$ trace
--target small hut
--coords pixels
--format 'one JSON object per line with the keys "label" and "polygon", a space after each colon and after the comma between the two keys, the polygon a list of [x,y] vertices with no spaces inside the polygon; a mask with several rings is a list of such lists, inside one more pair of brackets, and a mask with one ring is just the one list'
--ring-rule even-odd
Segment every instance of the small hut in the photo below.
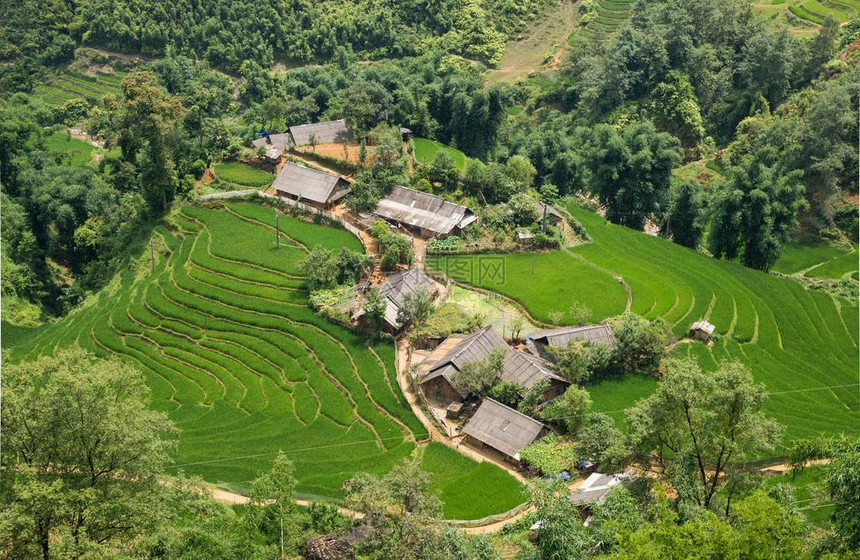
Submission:
{"label": "small hut", "polygon": [[710,338],[715,330],[715,326],[707,321],[702,320],[693,323],[690,327],[690,337],[696,340],[707,342]]}

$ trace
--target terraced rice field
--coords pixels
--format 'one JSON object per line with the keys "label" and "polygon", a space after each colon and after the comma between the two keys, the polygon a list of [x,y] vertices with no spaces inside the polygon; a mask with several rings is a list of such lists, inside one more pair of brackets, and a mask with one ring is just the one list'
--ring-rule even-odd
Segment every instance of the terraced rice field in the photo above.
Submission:
{"label": "terraced rice field", "polygon": [[787,6],[788,11],[798,18],[818,24],[823,24],[829,15],[839,22],[845,22],[854,18],[860,11],[860,0],[802,0]]}
{"label": "terraced rice field", "polygon": [[[595,242],[561,252],[542,254],[439,258],[428,262],[456,277],[457,269],[468,269],[465,259],[474,259],[473,268],[479,270],[479,259],[502,258],[504,274],[474,273],[467,280],[482,287],[498,291],[520,301],[538,319],[548,321],[552,307],[563,310],[570,301],[581,301],[593,310],[591,321],[616,314],[624,309],[627,296],[614,277],[621,276],[632,291],[631,310],[650,319],[663,317],[679,338],[685,336],[690,323],[703,318],[714,324],[722,339],[711,348],[700,343],[677,344],[673,354],[695,356],[705,368],[714,368],[720,360],[741,360],[771,392],[765,409],[786,426],[786,440],[826,433],[860,433],[860,400],[858,396],[858,307],[819,291],[806,290],[800,283],[743,267],[739,263],[719,261],[661,239],[607,223],[601,216],[571,207],[570,212],[583,223]],[[624,382],[608,390],[600,386],[592,387],[596,410],[616,410],[627,407],[651,390],[646,384],[631,382],[630,391]],[[567,315],[562,322],[571,323]]]}
{"label": "terraced rice field", "polygon": [[125,72],[116,72],[112,74],[104,74],[100,73],[95,76],[82,77],[69,74],[63,74],[48,85],[37,87],[36,94],[46,103],[50,105],[61,105],[71,99],[81,98],[93,104],[98,103],[106,94],[111,93],[118,98],[122,98],[121,81],[126,74]]}
{"label": "terraced rice field", "polygon": [[636,0],[595,0],[596,16],[578,31],[570,35],[567,42],[574,47],[578,41],[585,40],[601,42],[609,39],[626,20],[630,17],[632,8]]}
{"label": "terraced rice field", "polygon": [[800,240],[791,242],[783,246],[781,256],[773,268],[776,271],[788,274],[800,274],[812,278],[828,278],[837,279],[858,269],[858,253],[811,241]]}
{"label": "terraced rice field", "polygon": [[213,482],[228,482],[242,487],[268,467],[278,450],[284,450],[295,465],[300,495],[340,498],[342,482],[360,471],[382,474],[415,449],[415,440],[426,437],[426,432],[412,413],[396,383],[393,346],[386,343],[367,344],[365,340],[316,316],[308,306],[306,289],[297,265],[311,247],[319,244],[335,250],[343,246],[361,251],[361,242],[343,230],[327,228],[284,216],[280,218],[282,237],[280,250],[274,247],[274,229],[259,219],[274,219],[273,211],[247,202],[211,208],[185,206],[175,220],[177,229],[156,228],[157,250],[154,273],[147,265],[137,272],[127,271],[83,307],[60,322],[18,337],[10,359],[29,360],[76,343],[101,356],[116,356],[141,369],[151,390],[152,407],[166,411],[181,430],[173,470],[180,469]]}

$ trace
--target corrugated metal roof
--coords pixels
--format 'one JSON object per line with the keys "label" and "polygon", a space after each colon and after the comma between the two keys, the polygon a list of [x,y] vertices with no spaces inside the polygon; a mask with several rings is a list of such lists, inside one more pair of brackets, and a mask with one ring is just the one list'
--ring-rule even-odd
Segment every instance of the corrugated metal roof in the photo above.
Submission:
{"label": "corrugated metal roof", "polygon": [[452,376],[468,363],[483,361],[489,357],[495,349],[500,348],[505,349],[505,356],[502,380],[519,385],[527,390],[542,378],[553,379],[567,383],[565,379],[553,373],[546,365],[539,361],[511,348],[490,324],[480,330],[462,338],[461,342],[437,362],[435,366],[422,381],[422,384],[443,375],[449,383],[453,386]]}
{"label": "corrugated metal roof", "polygon": [[336,175],[288,162],[284,166],[273,183],[273,187],[279,192],[319,203],[325,203],[337,200],[351,192],[348,182]]}
{"label": "corrugated metal roof", "polygon": [[486,398],[462,429],[463,432],[511,457],[519,460],[519,452],[535,441],[545,427],[542,423],[492,399]]}
{"label": "corrugated metal roof", "polygon": [[310,144],[310,139],[311,133],[315,135],[317,144],[325,144],[339,142],[346,140],[351,140],[352,136],[344,119],[294,126],[288,129],[296,146],[301,146]]}
{"label": "corrugated metal roof", "polygon": [[385,321],[394,328],[398,328],[402,326],[397,320],[398,310],[402,307],[406,294],[416,293],[422,290],[432,292],[436,284],[420,269],[414,268],[407,271],[390,276],[379,288],[379,293],[386,297],[387,305],[385,315]]}
{"label": "corrugated metal roof", "polygon": [[535,332],[528,335],[531,339],[541,344],[554,347],[565,347],[570,341],[577,340],[581,340],[595,344],[605,344],[611,347],[617,343],[610,325],[577,325]]}
{"label": "corrugated metal roof", "polygon": [[584,481],[580,487],[573,491],[570,498],[573,503],[579,505],[600,502],[602,502],[613,487],[620,485],[623,479],[630,476],[630,471],[612,475],[597,473],[593,473]]}
{"label": "corrugated metal roof", "polygon": [[431,194],[400,186],[396,186],[389,194],[381,199],[377,205],[375,213],[380,217],[407,225],[425,229],[438,234],[448,234],[453,228],[463,224],[463,227],[474,220],[474,214],[464,206],[451,203],[440,197]]}
{"label": "corrugated metal roof", "polygon": [[291,139],[289,133],[280,133],[276,134],[272,134],[266,137],[257,139],[252,142],[252,144],[255,148],[272,146],[281,150],[282,151],[288,151],[290,146]]}

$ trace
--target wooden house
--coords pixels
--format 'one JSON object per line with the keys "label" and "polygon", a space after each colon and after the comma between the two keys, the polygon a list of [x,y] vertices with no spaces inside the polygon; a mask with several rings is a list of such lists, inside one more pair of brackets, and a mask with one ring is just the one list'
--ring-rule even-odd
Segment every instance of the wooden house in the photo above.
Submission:
{"label": "wooden house", "polygon": [[563,348],[573,341],[580,340],[593,345],[602,344],[613,347],[617,342],[611,327],[607,325],[575,325],[534,332],[530,334],[526,340],[526,347],[531,353],[545,358],[549,358],[548,348]]}
{"label": "wooden house", "polygon": [[[438,285],[420,269],[414,268],[407,271],[389,276],[378,288],[379,293],[385,298],[386,306],[384,318],[384,326],[387,331],[395,333],[401,330],[405,325],[398,321],[398,313],[403,306],[407,295],[424,291],[430,293],[434,300],[438,294]],[[361,317],[364,313],[363,309],[357,313],[355,317]]]}
{"label": "wooden house", "polygon": [[515,462],[520,462],[520,451],[550,431],[540,422],[490,398],[486,398],[461,430],[466,436],[466,442],[490,447],[502,453],[506,459]]}
{"label": "wooden house", "polygon": [[562,394],[570,384],[567,380],[553,373],[550,366],[542,360],[511,348],[491,326],[487,326],[470,335],[455,335],[451,337],[453,344],[447,341],[440,346],[446,353],[438,358],[432,354],[428,359],[430,367],[420,384],[425,396],[440,403],[447,404],[464,400],[469,395],[455,384],[454,377],[466,364],[485,360],[497,349],[504,350],[504,364],[501,379],[519,386],[523,395],[537,382],[544,379],[549,380],[549,387],[544,393],[544,401],[548,401]]}
{"label": "wooden house", "polygon": [[464,228],[476,220],[477,216],[466,207],[449,202],[442,198],[434,195],[413,189],[400,186],[395,186],[391,193],[380,199],[374,212],[381,219],[395,223],[411,231],[422,238],[441,238],[453,233],[459,233]]}
{"label": "wooden house", "polygon": [[352,140],[352,135],[345,121],[341,119],[337,120],[294,126],[289,127],[289,133],[291,137],[291,141],[294,146],[302,146],[312,144],[312,138],[317,145],[324,144],[339,143]]}
{"label": "wooden house", "polygon": [[286,162],[272,185],[279,195],[302,201],[321,208],[329,208],[351,192],[349,184],[345,179],[333,174],[292,163]]}

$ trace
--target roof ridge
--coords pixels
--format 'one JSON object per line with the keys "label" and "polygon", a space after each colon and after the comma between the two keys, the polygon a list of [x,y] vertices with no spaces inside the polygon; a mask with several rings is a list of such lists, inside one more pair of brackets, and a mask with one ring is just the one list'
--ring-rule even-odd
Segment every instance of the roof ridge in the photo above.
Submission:
{"label": "roof ridge", "polygon": [[455,206],[462,207],[468,209],[466,206],[449,201],[443,197],[430,193],[409,187],[401,185],[396,185],[395,187],[415,192],[430,197],[438,199],[446,203],[451,204]]}
{"label": "roof ridge", "polygon": [[517,410],[491,398],[492,397],[485,397],[484,401],[490,401],[519,415],[526,419],[541,425],[544,426],[546,425],[536,419]]}

